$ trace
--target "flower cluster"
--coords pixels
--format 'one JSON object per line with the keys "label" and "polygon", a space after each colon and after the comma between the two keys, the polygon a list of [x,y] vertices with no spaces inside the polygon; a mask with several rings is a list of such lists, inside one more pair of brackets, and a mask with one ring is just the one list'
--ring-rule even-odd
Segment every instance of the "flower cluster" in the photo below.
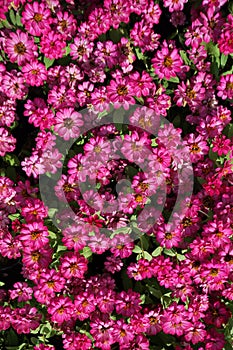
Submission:
{"label": "flower cluster", "polygon": [[[191,0],[97,0],[93,1],[55,0],[5,0],[0,2],[0,274],[0,348],[19,347],[23,349],[45,350],[66,349],[73,350],[104,349],[134,349],[219,350],[232,348],[233,267],[233,170],[232,163],[233,129],[231,113],[233,98],[233,16],[232,5],[225,0],[204,0],[196,2]],[[48,194],[49,202],[43,201],[42,184]]]}

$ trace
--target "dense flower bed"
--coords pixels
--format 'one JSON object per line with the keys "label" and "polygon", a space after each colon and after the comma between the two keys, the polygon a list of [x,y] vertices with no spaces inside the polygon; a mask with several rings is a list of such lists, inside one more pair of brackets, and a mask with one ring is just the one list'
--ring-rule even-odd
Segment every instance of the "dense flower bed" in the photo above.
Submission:
{"label": "dense flower bed", "polygon": [[[0,349],[21,350],[64,349],[75,350],[98,349],[169,349],[230,350],[233,346],[233,269],[233,191],[232,160],[233,128],[231,114],[233,95],[233,6],[225,0],[162,0],[93,0],[55,0],[29,1],[23,0],[0,0],[0,262]],[[174,210],[181,183],[185,211]],[[66,156],[58,146],[71,142]],[[48,192],[48,204],[43,200],[41,192]],[[187,176],[190,162],[194,177]],[[192,195],[188,196],[188,185],[192,185]],[[104,123],[112,116],[112,123]],[[168,221],[173,212],[173,222]]]}

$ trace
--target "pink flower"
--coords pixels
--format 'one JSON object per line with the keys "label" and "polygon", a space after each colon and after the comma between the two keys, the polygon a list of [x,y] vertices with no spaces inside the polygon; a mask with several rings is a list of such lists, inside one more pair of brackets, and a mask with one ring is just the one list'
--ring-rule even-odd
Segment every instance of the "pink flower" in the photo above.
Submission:
{"label": "pink flower", "polygon": [[17,62],[18,65],[21,66],[26,62],[31,60],[32,58],[36,58],[38,55],[37,51],[37,47],[34,42],[35,41],[31,38],[30,38],[28,34],[21,31],[22,30],[18,30],[14,33],[12,31],[10,37],[6,39],[5,48],[6,53],[8,54],[9,58],[12,63]]}
{"label": "pink flower", "polygon": [[35,330],[40,324],[40,323],[42,316],[35,307],[31,307],[28,303],[22,308],[15,308],[12,312],[12,318],[11,322],[12,326],[16,331],[19,334],[29,334],[31,330]]}
{"label": "pink flower", "polygon": [[181,238],[181,233],[178,229],[171,231],[171,227],[167,224],[163,224],[165,225],[159,225],[155,232],[157,241],[158,241],[160,245],[165,247],[165,248],[169,249],[173,247],[177,247],[181,241],[182,237]]}
{"label": "pink flower", "polygon": [[165,40],[163,43],[162,50],[157,50],[156,55],[152,60],[152,65],[155,70],[155,72],[159,77],[161,79],[165,77],[166,79],[170,79],[172,77],[176,77],[176,73],[180,72],[181,71],[181,67],[183,64],[183,62],[178,52],[178,49],[174,48],[170,48],[168,44],[167,44]]}
{"label": "pink flower", "polygon": [[163,0],[163,3],[164,7],[168,7],[169,8],[169,12],[182,11],[184,7],[184,4],[188,2],[188,0]]}
{"label": "pink flower", "polygon": [[185,337],[185,339],[193,344],[198,344],[196,343],[203,342],[205,338],[206,340],[206,332],[203,324],[199,322],[199,324],[195,326],[190,327],[184,337]]}
{"label": "pink flower", "polygon": [[22,23],[25,27],[25,28],[31,35],[36,36],[41,36],[44,32],[48,31],[47,32],[51,30],[50,24],[52,23],[51,13],[46,4],[47,3],[39,3],[35,1],[30,4],[28,3],[26,4],[23,12],[22,13],[22,20],[21,18]]}
{"label": "pink flower", "polygon": [[32,288],[30,288],[26,282],[17,282],[12,286],[16,289],[10,290],[9,289],[10,294],[10,298],[13,299],[17,298],[18,302],[27,301],[31,299],[32,299],[32,295],[33,291]]}
{"label": "pink flower", "polygon": [[84,334],[80,333],[69,332],[69,333],[65,334],[67,333],[62,334],[63,341],[63,345],[64,349],[73,350],[81,349],[84,350],[88,350],[92,348],[92,342],[90,338]]}
{"label": "pink flower", "polygon": [[[97,136],[96,138],[90,138],[89,142],[84,145],[85,157],[93,161],[102,161],[104,164],[111,154],[111,143],[104,137]],[[83,157],[82,160],[83,167],[85,167],[85,160]]]}
{"label": "pink flower", "polygon": [[117,294],[115,303],[116,307],[116,310],[117,314],[121,314],[126,317],[129,317],[135,313],[137,313],[141,310],[141,306],[139,304],[141,303],[140,294],[132,291],[133,290],[128,290],[127,292],[123,291],[118,295]]}
{"label": "pink flower", "polygon": [[1,127],[0,128],[0,156],[2,157],[8,152],[13,152],[15,148],[16,140],[13,136],[9,134],[9,133],[5,128]]}
{"label": "pink flower", "polygon": [[48,313],[50,314],[52,322],[56,322],[61,325],[64,321],[68,321],[72,316],[74,311],[74,307],[73,303],[69,297],[62,296],[56,297],[53,300],[52,299],[48,308]]}
{"label": "pink flower", "polygon": [[47,77],[47,72],[45,68],[44,64],[37,62],[39,61],[33,61],[35,62],[27,63],[27,64],[23,66],[22,71],[25,78],[27,84],[31,86],[39,86],[44,84],[44,80],[45,82]]}
{"label": "pink flower", "polygon": [[191,162],[195,163],[201,159],[203,159],[204,155],[208,153],[209,149],[209,147],[203,137],[199,135],[200,136],[196,136],[193,134],[189,134],[189,136],[185,138],[185,144],[189,147],[190,153],[190,158]]}
{"label": "pink flower", "polygon": [[66,43],[65,39],[63,35],[56,32],[49,30],[51,31],[43,33],[40,43],[41,45],[40,51],[44,54],[46,58],[53,59],[57,59],[63,57],[63,56],[65,52]]}
{"label": "pink flower", "polygon": [[69,279],[69,278],[73,277],[82,279],[87,269],[88,260],[78,254],[74,254],[70,252],[62,256],[60,260],[61,260],[60,270],[63,276]]}
{"label": "pink flower", "polygon": [[126,110],[130,108],[128,107],[136,102],[135,101],[133,97],[134,93],[134,91],[132,87],[132,84],[130,84],[128,79],[124,78],[116,78],[116,81],[112,80],[110,81],[110,85],[107,86],[107,94],[109,101],[113,102],[115,108],[120,108],[122,105]]}
{"label": "pink flower", "polygon": [[93,50],[94,44],[93,42],[83,38],[80,36],[78,36],[74,38],[74,44],[73,42],[70,46],[70,54],[73,60],[75,60],[83,62],[87,61],[91,54]]}
{"label": "pink flower", "polygon": [[233,74],[226,74],[228,75],[221,76],[220,79],[219,83],[217,87],[218,93],[216,94],[224,100],[227,99],[232,99],[233,97]]}
{"label": "pink flower", "polygon": [[54,131],[58,133],[59,136],[63,137],[66,141],[70,139],[71,138],[78,138],[80,134],[80,127],[83,125],[82,116],[81,114],[75,111],[71,108],[64,108],[64,109],[56,114],[56,123],[54,127]]}
{"label": "pink flower", "polygon": [[132,162],[136,162],[137,164],[141,164],[141,162],[145,162],[149,157],[151,154],[150,148],[151,140],[149,139],[149,135],[145,132],[141,132],[133,131],[130,135],[126,134],[124,137],[122,145],[119,148],[126,159]]}
{"label": "pink flower", "polygon": [[23,224],[20,234],[19,238],[23,245],[31,247],[33,249],[38,249],[49,243],[48,232],[48,230],[46,226],[44,226],[42,222],[34,222],[27,224]]}
{"label": "pink flower", "polygon": [[3,331],[8,329],[11,325],[11,321],[12,315],[11,308],[8,306],[2,307],[4,306],[0,306],[0,330]]}
{"label": "pink flower", "polygon": [[86,292],[83,293],[78,295],[77,295],[74,301],[74,310],[75,318],[77,317],[78,319],[82,321],[88,318],[89,318],[90,314],[95,311],[96,307],[96,303],[95,299],[93,295]]}

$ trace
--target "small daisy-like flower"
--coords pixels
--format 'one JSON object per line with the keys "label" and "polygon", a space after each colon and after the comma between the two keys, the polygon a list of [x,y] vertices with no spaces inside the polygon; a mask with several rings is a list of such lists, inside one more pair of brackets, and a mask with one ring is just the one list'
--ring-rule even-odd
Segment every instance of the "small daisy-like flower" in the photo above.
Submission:
{"label": "small daisy-like flower", "polygon": [[133,98],[134,92],[132,86],[126,78],[123,78],[117,77],[115,81],[113,80],[110,81],[110,85],[108,86],[107,87],[107,95],[110,101],[114,103],[114,107],[119,109],[122,105],[126,110],[129,109],[129,105],[135,104],[134,96]]}
{"label": "small daisy-like flower", "polygon": [[33,61],[35,62],[27,63],[27,64],[23,66],[22,71],[27,84],[31,86],[38,86],[43,85],[44,81],[46,81],[47,76],[47,72],[45,67],[44,64],[41,63],[37,61]]}
{"label": "small daisy-like flower", "polygon": [[184,7],[184,4],[188,2],[188,0],[163,0],[163,3],[164,7],[168,7],[169,12],[171,12],[182,11]]}
{"label": "small daisy-like flower", "polygon": [[45,56],[46,58],[53,59],[57,59],[62,57],[65,52],[66,42],[64,36],[54,31],[50,31],[48,32],[43,34],[42,38],[41,39],[41,51]]}
{"label": "small daisy-like flower", "polygon": [[176,77],[176,73],[180,72],[181,71],[181,67],[183,64],[183,62],[178,52],[178,49],[174,48],[169,48],[169,47],[165,40],[163,43],[162,50],[157,50],[156,55],[152,60],[152,65],[155,70],[155,72],[159,77],[160,79],[167,78],[165,79],[169,79],[172,77]]}
{"label": "small daisy-like flower", "polygon": [[37,57],[38,55],[37,51],[37,47],[34,42],[34,40],[30,38],[28,34],[23,32],[19,30],[18,29],[15,33],[11,31],[10,37],[6,39],[5,46],[5,50],[9,57],[9,58],[12,63],[17,62],[18,65],[21,66],[27,61],[31,61],[33,57]]}
{"label": "small daisy-like flower", "polygon": [[6,129],[1,127],[0,130],[0,156],[3,157],[7,152],[11,152],[15,149],[16,139],[11,135],[9,133]]}
{"label": "small daisy-like flower", "polygon": [[220,77],[220,81],[217,87],[218,93],[216,94],[224,100],[227,99],[232,99],[233,97],[233,74],[228,74],[224,76],[222,76]]}
{"label": "small daisy-like flower", "polygon": [[46,2],[39,3],[35,1],[33,1],[33,2],[29,4],[29,3],[26,4],[23,12],[22,13],[22,20],[21,18],[22,23],[25,27],[25,28],[31,35],[36,36],[41,36],[42,33],[46,31],[50,31],[51,30],[50,26],[51,20],[51,14],[50,10],[46,7]]}
{"label": "small daisy-like flower", "polygon": [[70,298],[68,297],[63,296],[59,296],[59,297],[54,298],[51,302],[48,308],[48,312],[51,316],[51,320],[60,324],[64,322],[64,321],[68,321],[71,317],[73,313],[74,306]]}
{"label": "small daisy-like flower", "polygon": [[71,138],[77,138],[80,134],[80,127],[83,125],[82,116],[81,114],[75,111],[71,108],[66,108],[61,111],[62,112],[57,112],[56,117],[56,123],[54,127],[54,131],[58,133],[59,136],[63,137],[66,141],[70,139]]}

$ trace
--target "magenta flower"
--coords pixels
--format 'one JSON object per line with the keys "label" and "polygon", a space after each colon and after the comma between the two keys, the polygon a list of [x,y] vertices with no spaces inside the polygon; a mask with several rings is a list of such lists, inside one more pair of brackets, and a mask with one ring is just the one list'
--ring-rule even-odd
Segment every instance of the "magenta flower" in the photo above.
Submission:
{"label": "magenta flower", "polygon": [[52,23],[51,13],[46,3],[39,3],[35,1],[30,4],[28,3],[26,4],[23,12],[22,13],[22,18],[21,20],[26,29],[31,35],[36,36],[41,36],[44,32],[48,31],[47,32],[51,30],[50,24]]}
{"label": "magenta flower", "polygon": [[7,152],[11,152],[14,151],[16,142],[16,139],[11,135],[9,133],[5,128],[1,127],[0,128],[0,156],[3,157]]}
{"label": "magenta flower", "polygon": [[73,314],[74,311],[73,310],[74,306],[70,298],[68,297],[62,296],[58,296],[60,297],[55,297],[51,302],[48,308],[48,312],[51,316],[51,320],[54,322],[58,322],[56,323],[61,324],[65,321],[68,321]]}
{"label": "magenta flower", "polygon": [[224,100],[228,98],[228,99],[232,99],[233,97],[233,74],[228,74],[220,77],[220,81],[217,87],[218,93],[216,94]]}
{"label": "magenta flower", "polygon": [[57,59],[63,57],[63,56],[65,52],[66,43],[65,39],[63,35],[50,30],[51,31],[43,33],[40,43],[41,45],[40,51],[44,54],[46,58],[53,59]]}
{"label": "magenta flower", "polygon": [[162,50],[157,50],[156,55],[152,60],[152,65],[155,70],[155,72],[159,77],[160,79],[164,78],[169,79],[172,77],[176,77],[177,73],[181,71],[181,67],[183,64],[183,62],[179,54],[177,49],[173,47],[170,48],[168,44],[167,44],[165,40],[163,43]]}
{"label": "magenta flower", "polygon": [[22,71],[25,78],[27,84],[31,86],[39,86],[44,84],[44,80],[45,82],[47,77],[47,72],[44,65],[43,64],[38,62],[39,61],[35,61],[31,63],[27,63],[27,64],[23,66]]}
{"label": "magenta flower", "polygon": [[68,279],[72,277],[80,278],[81,279],[84,275],[87,270],[87,265],[88,261],[83,256],[75,255],[71,252],[64,254],[64,256],[60,258],[61,262],[60,269],[62,275]]}
{"label": "magenta flower", "polygon": [[80,127],[83,125],[82,116],[81,114],[75,111],[71,108],[64,108],[61,112],[57,112],[56,117],[56,123],[54,127],[54,131],[58,133],[58,135],[62,137],[63,139],[67,141],[71,138],[77,138],[80,134]]}
{"label": "magenta flower", "polygon": [[5,43],[5,50],[8,55],[10,60],[12,63],[17,62],[18,65],[21,66],[26,62],[30,62],[32,58],[36,58],[38,55],[37,51],[37,47],[34,42],[34,41],[28,34],[23,32],[17,29],[16,33],[12,32],[10,38],[7,38],[6,42]]}
{"label": "magenta flower", "polygon": [[163,3],[164,7],[168,7],[169,11],[169,12],[182,11],[184,7],[184,4],[188,2],[188,0],[175,0],[177,1],[171,0],[163,0]]}
{"label": "magenta flower", "polygon": [[129,109],[129,106],[135,103],[135,101],[133,97],[134,93],[134,92],[133,88],[128,79],[124,78],[116,78],[116,81],[112,80],[110,81],[110,85],[107,86],[107,96],[109,100],[109,101],[113,102],[115,108],[120,108],[122,105],[125,109]]}

